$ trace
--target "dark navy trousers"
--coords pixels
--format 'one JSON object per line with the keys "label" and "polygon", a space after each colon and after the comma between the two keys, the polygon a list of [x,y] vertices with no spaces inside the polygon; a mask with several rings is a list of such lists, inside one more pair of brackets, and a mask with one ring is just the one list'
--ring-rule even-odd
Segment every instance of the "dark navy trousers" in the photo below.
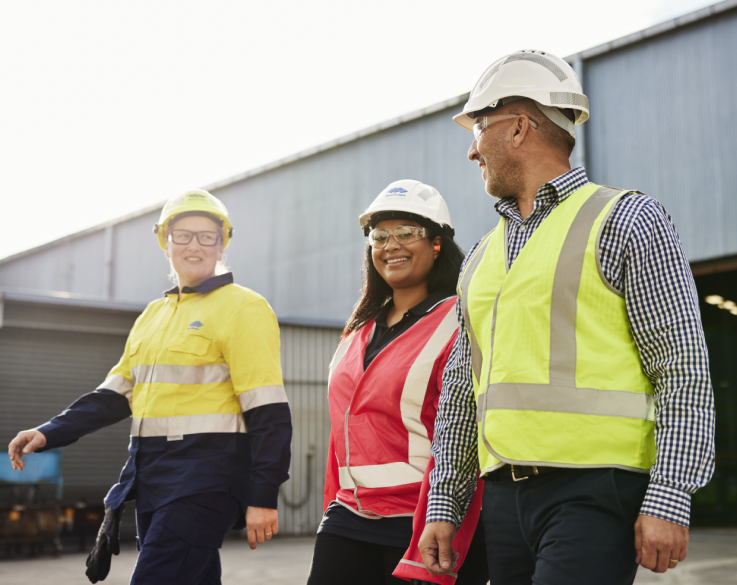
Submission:
{"label": "dark navy trousers", "polygon": [[218,549],[222,546],[223,540],[242,512],[239,502],[228,493],[204,493],[180,498],[152,512],[135,512],[140,552],[130,585],[221,585],[221,569]]}
{"label": "dark navy trousers", "polygon": [[628,585],[633,583],[637,568],[635,561],[634,527],[649,481],[649,475],[610,468],[577,470],[565,469],[515,482],[511,478],[485,481],[482,510],[491,585]]}

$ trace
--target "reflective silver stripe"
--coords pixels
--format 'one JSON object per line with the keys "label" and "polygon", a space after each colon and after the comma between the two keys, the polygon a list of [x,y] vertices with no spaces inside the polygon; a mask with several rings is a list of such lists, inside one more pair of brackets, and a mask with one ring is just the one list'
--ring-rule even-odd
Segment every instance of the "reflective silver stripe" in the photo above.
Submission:
{"label": "reflective silver stripe", "polygon": [[382,488],[423,482],[424,470],[420,471],[408,463],[395,462],[386,464],[360,466],[344,467],[339,468],[339,476],[341,488],[348,489],[353,489],[357,486],[368,488]]}
{"label": "reflective silver stripe", "polygon": [[346,353],[350,345],[353,341],[355,337],[355,330],[349,336],[343,343],[339,345],[328,367],[329,371],[328,376],[328,388],[329,390],[330,379],[333,373]]}
{"label": "reflective silver stripe", "polygon": [[468,292],[472,278],[479,264],[483,257],[490,240],[492,231],[485,239],[468,263],[461,278],[459,286],[461,292],[460,297],[465,326],[468,332],[470,341],[472,357],[472,369],[477,381],[480,383],[481,371],[483,357],[472,326],[469,311]]}
{"label": "reflective silver stripe", "polygon": [[[425,568],[425,564],[405,559],[400,559],[400,563],[408,564],[409,565],[418,567]],[[457,573],[451,572],[447,574],[453,578],[457,578]]]}
{"label": "reflective silver stripe", "polygon": [[284,386],[280,385],[278,386],[268,386],[251,389],[238,395],[238,400],[243,412],[264,405],[280,403],[287,403],[288,401]]}
{"label": "reflective silver stripe", "polygon": [[595,221],[612,198],[620,194],[621,190],[608,187],[600,187],[585,201],[577,213],[566,235],[556,266],[552,288],[550,322],[550,349],[549,372],[551,384],[567,387],[575,387],[576,348],[576,328],[577,298],[581,280],[587,244]]}
{"label": "reflective silver stripe", "polygon": [[139,365],[130,371],[135,384],[146,383],[163,383],[192,385],[199,384],[209,384],[227,382],[231,381],[230,371],[227,364],[219,364],[203,366],[169,365],[158,364],[154,365]]}
{"label": "reflective silver stripe", "polygon": [[343,468],[339,468],[339,477],[342,488],[343,486],[343,469],[350,480],[351,488],[356,488],[355,483],[351,477],[350,479],[350,461],[349,438],[349,420],[350,406],[345,413],[344,428],[344,434],[346,457],[346,466]]}
{"label": "reflective silver stripe", "polygon": [[408,432],[408,461],[411,466],[423,474],[428,462],[431,443],[426,428],[421,419],[422,408],[430,379],[437,357],[458,327],[455,311],[451,308],[446,314],[411,366],[405,380],[400,401],[400,410],[402,421]]}
{"label": "reflective silver stripe", "polygon": [[241,413],[234,414],[209,414],[151,418],[132,418],[131,436],[152,437],[161,436],[188,435],[202,433],[247,433],[246,426]]}
{"label": "reflective silver stripe", "polygon": [[644,393],[619,390],[603,390],[542,384],[506,383],[490,384],[485,410],[521,410],[621,417],[655,421],[655,408],[653,396]]}
{"label": "reflective silver stripe", "polygon": [[[603,269],[601,262],[601,241],[604,229],[610,217],[617,205],[617,203],[615,203],[610,206],[599,227],[596,239],[595,256],[597,269],[599,273],[602,282],[608,289],[619,297],[624,298],[624,292],[614,288],[605,275]],[[629,193],[642,193],[639,191],[629,191],[623,190],[614,199],[618,199]]]}
{"label": "reflective silver stripe", "polygon": [[105,389],[110,390],[125,396],[130,399],[132,395],[133,387],[134,386],[132,382],[126,379],[121,375],[116,374],[107,378],[103,383],[99,385],[97,389]]}

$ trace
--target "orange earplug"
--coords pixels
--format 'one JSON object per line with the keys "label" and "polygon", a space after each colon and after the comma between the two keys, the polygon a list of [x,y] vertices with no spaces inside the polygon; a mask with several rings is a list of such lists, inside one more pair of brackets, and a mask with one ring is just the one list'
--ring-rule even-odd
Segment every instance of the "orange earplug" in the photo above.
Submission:
{"label": "orange earplug", "polygon": [[436,252],[440,252],[441,248],[442,247],[438,244],[436,244],[433,246],[433,250]]}

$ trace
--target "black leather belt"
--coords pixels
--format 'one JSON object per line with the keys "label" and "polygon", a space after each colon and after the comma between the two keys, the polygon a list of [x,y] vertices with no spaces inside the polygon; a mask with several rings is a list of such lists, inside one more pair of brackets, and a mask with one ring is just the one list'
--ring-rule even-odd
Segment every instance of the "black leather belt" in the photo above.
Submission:
{"label": "black leather belt", "polygon": [[560,471],[562,468],[552,467],[547,467],[510,464],[501,467],[485,475],[483,480],[490,481],[502,481],[510,479],[514,481],[520,481],[544,474]]}

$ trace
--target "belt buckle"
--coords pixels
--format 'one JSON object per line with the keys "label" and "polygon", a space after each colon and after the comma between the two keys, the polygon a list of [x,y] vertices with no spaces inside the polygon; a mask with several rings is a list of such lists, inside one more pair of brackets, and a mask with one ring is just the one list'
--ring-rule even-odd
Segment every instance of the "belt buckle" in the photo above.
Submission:
{"label": "belt buckle", "polygon": [[[512,478],[514,482],[517,482],[525,480],[529,478],[530,477],[529,475],[524,477],[517,478],[515,475],[514,469],[514,465],[510,464]],[[534,475],[538,475],[539,473],[537,467],[538,466],[532,466],[533,471]]]}

